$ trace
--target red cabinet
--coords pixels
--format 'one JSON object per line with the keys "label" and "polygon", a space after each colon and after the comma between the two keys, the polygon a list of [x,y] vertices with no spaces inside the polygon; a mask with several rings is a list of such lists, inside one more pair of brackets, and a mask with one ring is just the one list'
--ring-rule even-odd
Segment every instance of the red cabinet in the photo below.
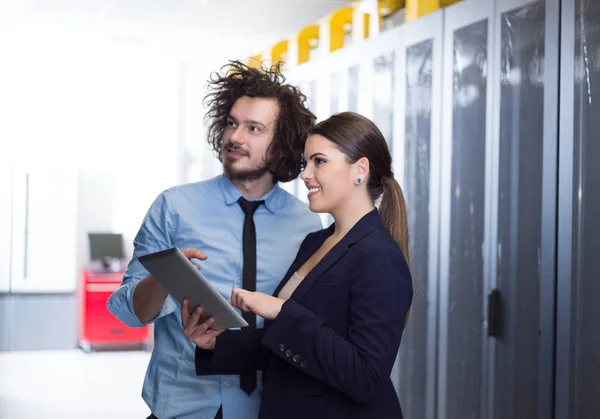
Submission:
{"label": "red cabinet", "polygon": [[112,315],[106,308],[107,301],[111,294],[120,286],[123,276],[123,272],[93,272],[85,270],[82,275],[82,283],[80,295],[80,322],[79,345],[84,351],[88,352],[94,349],[105,349],[134,348],[144,348],[149,344],[150,326],[139,328],[130,328]]}

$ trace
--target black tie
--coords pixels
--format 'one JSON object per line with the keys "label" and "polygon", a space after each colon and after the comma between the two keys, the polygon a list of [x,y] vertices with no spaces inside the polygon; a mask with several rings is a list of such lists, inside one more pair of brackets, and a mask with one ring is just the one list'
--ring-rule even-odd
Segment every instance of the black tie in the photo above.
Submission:
{"label": "black tie", "polygon": [[[243,233],[243,288],[249,291],[256,291],[256,267],[257,263],[256,246],[256,236],[255,225],[253,219],[253,215],[256,210],[265,201],[249,201],[241,196],[238,201],[245,214]],[[247,394],[251,394],[256,387],[256,371],[247,371],[240,374],[240,386]],[[243,317],[248,323],[251,329],[256,328],[256,314],[249,312],[244,312]]]}

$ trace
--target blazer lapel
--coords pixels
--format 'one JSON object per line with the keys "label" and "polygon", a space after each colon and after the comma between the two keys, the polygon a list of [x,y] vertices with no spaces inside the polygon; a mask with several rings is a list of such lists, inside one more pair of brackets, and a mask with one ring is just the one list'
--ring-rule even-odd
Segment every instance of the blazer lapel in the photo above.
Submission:
{"label": "blazer lapel", "polygon": [[311,243],[309,243],[302,253],[300,253],[290,267],[283,279],[274,291],[273,296],[277,296],[281,290],[289,280],[294,273],[318,250],[326,239],[333,233],[334,229],[334,224],[329,227],[321,231],[320,235],[314,238]]}
{"label": "blazer lapel", "polygon": [[[291,299],[298,301],[302,299],[312,286],[323,274],[347,253],[350,248],[364,237],[378,228],[382,228],[377,210],[378,209],[374,209],[358,221],[353,227],[323,258],[300,283],[296,290],[291,294]],[[333,233],[334,225],[330,226],[331,232],[318,240],[318,244],[312,247],[311,252],[307,251],[302,263],[297,266],[294,272],[320,247],[327,237]]]}

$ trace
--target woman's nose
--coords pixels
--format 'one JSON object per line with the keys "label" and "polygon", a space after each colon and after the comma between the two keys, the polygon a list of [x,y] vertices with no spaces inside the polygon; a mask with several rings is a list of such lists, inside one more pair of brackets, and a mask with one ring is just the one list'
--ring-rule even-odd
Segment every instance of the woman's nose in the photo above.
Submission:
{"label": "woman's nose", "polygon": [[310,172],[308,167],[305,167],[303,171],[301,172],[300,177],[303,181],[307,181],[307,180],[311,179],[312,176]]}

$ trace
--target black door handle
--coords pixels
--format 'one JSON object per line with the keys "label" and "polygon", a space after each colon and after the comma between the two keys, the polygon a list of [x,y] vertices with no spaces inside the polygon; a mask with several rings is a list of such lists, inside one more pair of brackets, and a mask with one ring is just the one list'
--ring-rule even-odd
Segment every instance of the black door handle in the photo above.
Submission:
{"label": "black door handle", "polygon": [[488,295],[488,305],[487,322],[488,326],[487,331],[488,336],[493,337],[497,337],[501,336],[501,332],[502,307],[502,301],[500,291],[494,288]]}

